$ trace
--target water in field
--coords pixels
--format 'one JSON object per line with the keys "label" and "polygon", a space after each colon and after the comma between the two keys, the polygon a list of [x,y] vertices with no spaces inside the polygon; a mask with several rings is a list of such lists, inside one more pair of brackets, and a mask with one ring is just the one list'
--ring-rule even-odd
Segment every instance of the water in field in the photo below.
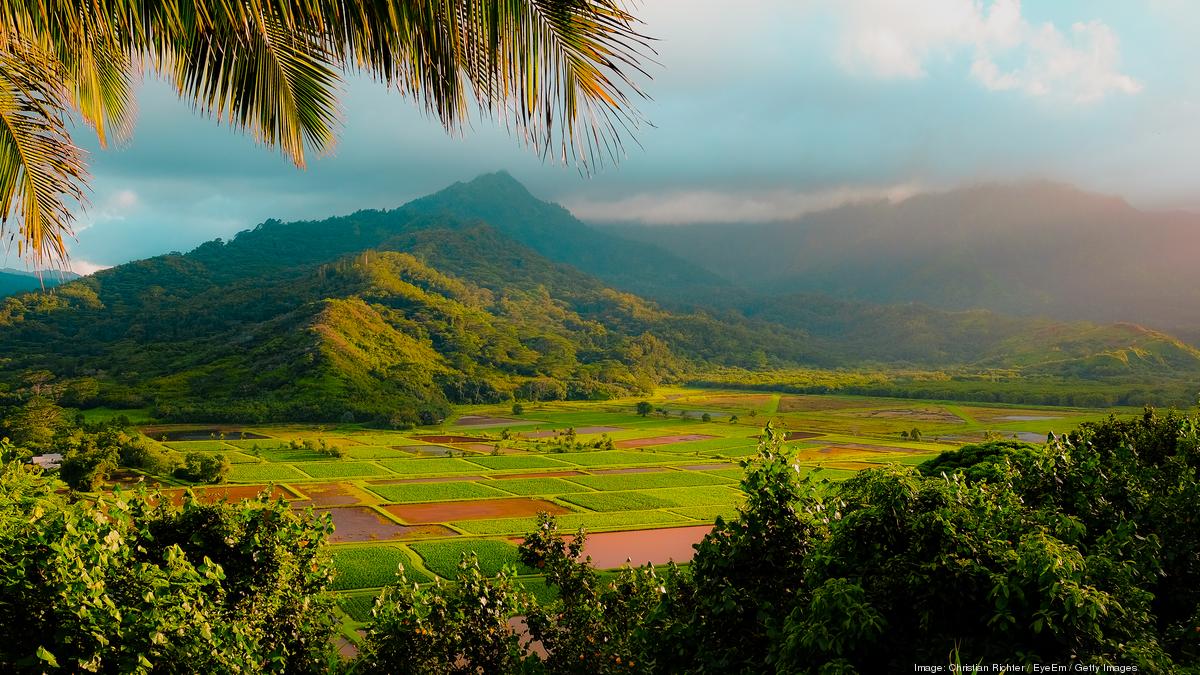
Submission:
{"label": "water in field", "polygon": [[548,500],[528,498],[506,498],[447,502],[391,505],[383,507],[389,512],[410,523],[448,522],[449,521],[533,516],[540,512],[546,512],[552,515],[568,513],[568,509]]}
{"label": "water in field", "polygon": [[687,434],[683,435],[660,436],[647,438],[631,439],[616,442],[615,447],[623,449],[637,448],[705,440],[716,438],[716,436],[701,434]]}
{"label": "water in field", "polygon": [[152,429],[146,429],[142,432],[156,440],[160,440],[164,438],[168,441],[191,441],[220,439],[223,433],[225,440],[237,440],[241,439],[252,440],[268,439],[268,436],[238,429],[207,428],[207,429],[175,430],[160,431]]}
{"label": "water in field", "polygon": [[324,509],[318,513],[329,513],[333,518],[334,532],[329,541],[333,543],[358,542],[398,539],[409,539],[448,536],[455,536],[456,532],[440,525],[427,525],[405,526],[399,525],[370,508],[359,506],[343,506]]}

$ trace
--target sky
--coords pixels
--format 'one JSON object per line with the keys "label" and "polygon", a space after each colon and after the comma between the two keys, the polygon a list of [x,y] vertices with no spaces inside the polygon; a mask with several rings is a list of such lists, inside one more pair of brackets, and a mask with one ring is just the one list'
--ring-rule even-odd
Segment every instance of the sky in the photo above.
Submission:
{"label": "sky", "polygon": [[648,120],[620,163],[584,177],[575,167],[541,159],[489,119],[476,120],[462,135],[449,136],[405,97],[367,80],[351,79],[345,87],[343,126],[337,147],[302,170],[246,136],[195,114],[160,82],[149,79],[139,91],[139,116],[132,140],[122,148],[100,150],[85,128],[76,137],[90,151],[91,205],[81,213],[71,250],[74,268],[83,272],[231,236],[266,219],[321,218],[365,208],[389,208],[484,172],[506,169],[538,196],[562,203],[586,220],[667,224],[777,220],[857,199],[891,198],[978,182],[1051,179],[1125,197],[1139,208],[1200,210],[1200,40],[1200,4],[1191,0],[1059,0],[1038,2],[1007,0],[646,0],[629,5],[658,49],[639,109]]}

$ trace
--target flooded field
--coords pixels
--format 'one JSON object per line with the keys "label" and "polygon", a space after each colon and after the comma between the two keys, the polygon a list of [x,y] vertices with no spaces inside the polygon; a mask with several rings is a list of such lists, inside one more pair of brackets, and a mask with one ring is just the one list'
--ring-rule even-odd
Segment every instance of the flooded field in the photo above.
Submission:
{"label": "flooded field", "polygon": [[[623,431],[625,428],[612,426],[581,426],[574,429],[577,435],[608,433]],[[546,430],[530,432],[524,432],[519,435],[525,438],[535,439],[550,438],[559,435],[563,430]]]}
{"label": "flooded field", "polygon": [[304,484],[300,489],[306,498],[295,501],[291,504],[295,508],[300,508],[308,506],[338,506],[358,504],[362,502],[362,494],[352,486],[346,483],[334,483]]}
{"label": "flooded field", "polygon": [[321,510],[317,513],[329,513],[332,517],[335,530],[330,539],[330,543],[364,542],[388,540],[454,536],[456,532],[440,525],[421,525],[409,526],[397,524],[371,508],[359,506],[341,506]]}
{"label": "flooded field", "polygon": [[268,439],[268,436],[235,428],[212,428],[181,430],[165,430],[152,427],[148,427],[141,430],[145,435],[156,440],[179,441],[217,440],[223,438],[227,440],[259,440]]}
{"label": "flooded field", "polygon": [[413,436],[414,439],[428,443],[463,443],[484,442],[486,439],[476,437],[459,435],[438,434],[426,435]]}
{"label": "flooded field", "polygon": [[495,499],[415,504],[395,504],[383,508],[408,523],[430,523],[460,520],[491,519],[533,516],[540,512],[545,512],[555,515],[569,513],[569,509],[548,500],[529,498],[502,498]]}
{"label": "flooded field", "polygon": [[681,434],[683,435],[658,436],[646,438],[622,440],[615,443],[615,447],[622,449],[629,449],[696,441],[709,440],[717,437],[712,435],[702,434]]}
{"label": "flooded field", "polygon": [[[222,501],[235,502],[245,499],[256,499],[261,492],[267,490],[268,486],[264,485],[224,485],[208,487],[195,487],[191,489],[201,503],[214,503]],[[186,490],[182,488],[162,490],[162,494],[172,503],[176,505],[182,504]],[[283,498],[289,500],[296,500],[295,495],[279,486],[271,486],[269,495],[271,499]]]}

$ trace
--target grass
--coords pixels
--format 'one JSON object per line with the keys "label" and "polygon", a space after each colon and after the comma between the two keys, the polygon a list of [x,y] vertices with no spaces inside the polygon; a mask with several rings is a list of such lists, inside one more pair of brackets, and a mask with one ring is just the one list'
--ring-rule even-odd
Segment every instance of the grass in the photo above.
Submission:
{"label": "grass", "polygon": [[370,486],[370,490],[388,502],[403,503],[476,499],[496,497],[508,497],[507,493],[482,484],[466,481],[456,482],[418,483]]}
{"label": "grass", "polygon": [[339,597],[339,606],[353,621],[364,623],[370,621],[376,598],[375,594],[350,594]]}
{"label": "grass", "polygon": [[418,458],[412,459],[380,460],[378,463],[397,473],[408,475],[413,474],[432,474],[467,473],[479,471],[480,466],[457,458]]}
{"label": "grass", "polygon": [[560,478],[527,478],[523,479],[506,479],[494,481],[488,484],[502,490],[521,496],[565,494],[590,491],[590,489]]}
{"label": "grass", "polygon": [[274,481],[307,480],[309,477],[292,466],[284,464],[236,464],[231,467],[228,478],[229,482],[241,482],[248,483]]}
{"label": "grass", "polygon": [[[610,529],[631,529],[643,526],[654,526],[666,524],[689,523],[689,519],[679,515],[663,511],[652,510],[560,515],[557,519],[560,529],[567,531],[583,526],[589,531]],[[456,521],[451,523],[456,528],[479,535],[524,535],[536,529],[536,517],[483,520]]]}
{"label": "grass", "polygon": [[737,504],[741,497],[741,492],[729,489],[723,486],[695,486],[685,487],[588,493],[563,496],[562,500],[596,511],[636,511],[644,509],[654,509],[684,507],[692,507],[731,506]]}
{"label": "grass", "polygon": [[534,570],[519,563],[517,547],[507,542],[489,539],[420,542],[409,545],[425,562],[426,567],[443,578],[452,579],[456,576],[461,558],[464,554],[474,552],[478,559],[481,573],[487,576],[495,576],[505,564],[512,565],[522,574],[534,573]]}
{"label": "grass", "polygon": [[735,506],[731,505],[720,505],[716,506],[699,506],[675,508],[670,509],[671,512],[700,521],[709,522],[714,522],[718,516],[722,517],[727,520],[734,518],[737,514],[737,510]]}
{"label": "grass", "polygon": [[636,452],[615,450],[613,451],[573,452],[560,455],[563,461],[583,466],[598,466],[642,464],[661,462],[679,462],[681,458],[661,455],[651,452]]}
{"label": "grass", "polygon": [[371,462],[346,462],[303,463],[298,468],[314,478],[342,478],[372,476],[390,475],[387,470]]}
{"label": "grass", "polygon": [[412,582],[423,583],[432,581],[431,577],[417,566],[411,556],[403,549],[393,546],[372,546],[334,547],[332,555],[333,564],[337,571],[331,586],[331,590],[346,590],[381,587],[397,580],[396,573],[399,565],[403,564],[407,579]]}
{"label": "grass", "polygon": [[342,449],[348,457],[356,459],[400,459],[414,457],[411,453],[393,449],[389,447],[373,446],[350,446]]}
{"label": "grass", "polygon": [[679,504],[669,500],[639,492],[590,492],[592,493],[575,494],[564,496],[563,500],[591,510],[607,512],[616,511],[635,511],[679,506]]}
{"label": "grass", "polygon": [[562,461],[538,455],[512,455],[506,456],[471,457],[467,460],[488,469],[499,470],[560,468],[569,468],[569,465]]}
{"label": "grass", "polygon": [[282,440],[271,438],[265,439],[250,439],[242,440],[238,439],[230,440],[226,439],[226,443],[245,450],[249,450],[256,446],[262,449],[268,449],[286,447],[287,443]]}
{"label": "grass", "polygon": [[685,487],[724,484],[730,482],[726,477],[698,472],[670,471],[660,472],[617,474],[569,477],[569,481],[597,490],[637,490],[670,487]]}

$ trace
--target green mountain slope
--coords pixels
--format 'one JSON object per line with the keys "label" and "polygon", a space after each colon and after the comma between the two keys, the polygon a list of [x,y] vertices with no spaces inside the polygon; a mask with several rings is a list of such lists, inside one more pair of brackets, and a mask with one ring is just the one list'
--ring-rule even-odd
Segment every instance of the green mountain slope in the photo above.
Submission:
{"label": "green mountain slope", "polygon": [[[563,216],[561,210],[512,187],[512,178],[492,175],[391,211],[365,211],[338,218],[287,224],[271,220],[226,242],[211,241],[184,255],[171,254],[115,267],[45,292],[19,295],[0,301],[0,386],[15,386],[28,371],[47,370],[68,386],[65,402],[72,405],[151,406],[164,418],[198,420],[373,420],[390,423],[427,422],[444,414],[449,404],[519,399],[598,398],[627,394],[714,368],[902,366],[1005,369],[1073,377],[1177,377],[1200,373],[1200,352],[1168,335],[1125,324],[1109,326],[1013,318],[986,312],[947,312],[916,305],[880,305],[813,295],[772,296],[729,293],[708,309],[678,310],[617,288],[565,262],[585,250],[630,251],[626,276],[645,287],[691,290],[685,265],[662,286],[654,270],[671,268],[671,257],[604,235]],[[476,217],[487,213],[501,228]],[[548,228],[539,213],[556,218]]]}

